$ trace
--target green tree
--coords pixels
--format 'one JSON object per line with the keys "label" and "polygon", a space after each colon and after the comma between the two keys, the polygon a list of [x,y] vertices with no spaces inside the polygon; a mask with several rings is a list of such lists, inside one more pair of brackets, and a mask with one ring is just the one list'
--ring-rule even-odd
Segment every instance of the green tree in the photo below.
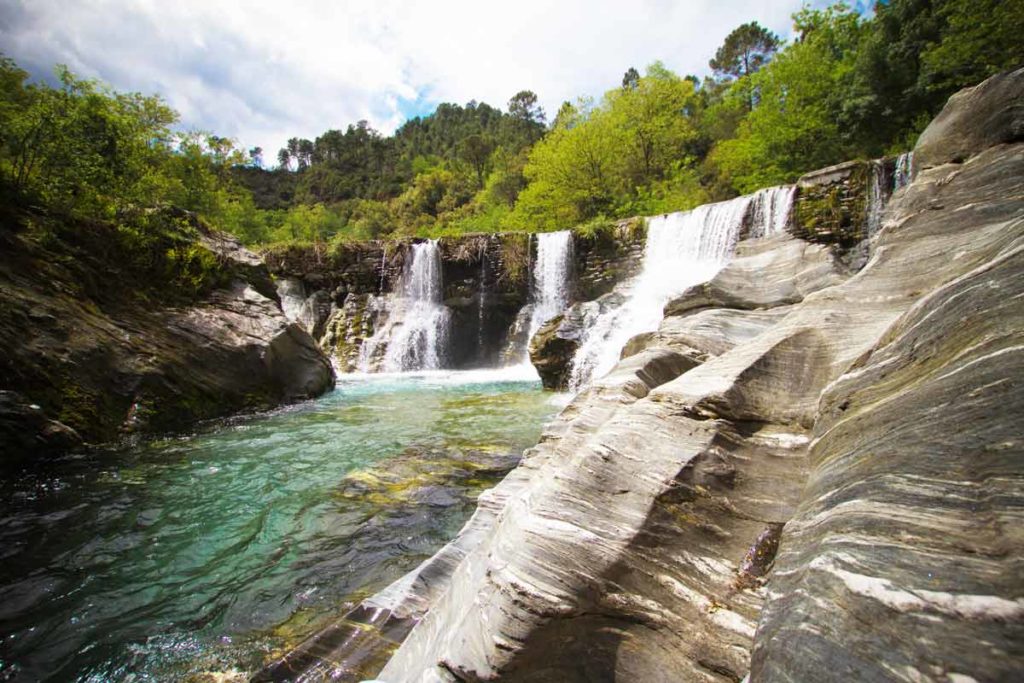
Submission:
{"label": "green tree", "polygon": [[277,159],[279,168],[285,170],[290,169],[292,157],[288,147],[282,147],[278,152]]}
{"label": "green tree", "polygon": [[[607,93],[598,107],[583,102],[574,111],[563,108],[556,125],[532,148],[524,173],[528,183],[519,195],[510,224],[517,228],[546,230],[570,227],[599,216],[621,215],[642,205],[640,198],[680,198],[668,185],[652,195],[652,185],[686,177],[687,147],[696,137],[696,130],[687,112],[695,98],[693,83],[677,76],[656,62],[632,89],[617,88]],[[692,189],[689,176],[684,184]]]}
{"label": "green tree", "polygon": [[751,22],[742,25],[733,30],[717,50],[714,58],[710,60],[709,64],[719,78],[738,78],[751,75],[767,63],[778,49],[781,43],[777,35],[755,22]]}
{"label": "green tree", "polygon": [[543,110],[538,104],[538,96],[533,92],[528,90],[518,91],[509,101],[508,106],[510,115],[518,119],[529,122],[543,122],[545,117]]}
{"label": "green tree", "polygon": [[[750,22],[737,27],[728,35],[709,64],[719,79],[747,79],[769,62],[781,44],[779,37],[756,22]],[[749,109],[753,109],[756,97],[755,89],[748,85],[746,89]]]}
{"label": "green tree", "polygon": [[946,93],[975,84],[996,73],[1024,66],[1024,0],[973,0],[969,2],[947,0],[938,4],[937,16],[943,27],[939,40],[927,47],[922,54],[923,71],[931,89]]}
{"label": "green tree", "polygon": [[474,171],[477,181],[477,187],[482,189],[489,160],[494,148],[493,141],[484,135],[475,134],[466,137],[460,143],[460,158],[468,164]]}
{"label": "green tree", "polygon": [[622,88],[627,90],[634,89],[639,86],[640,74],[634,67],[630,67],[625,73],[622,80]]}
{"label": "green tree", "polygon": [[[718,143],[711,155],[711,160],[738,191],[747,192],[763,187],[793,181],[803,172],[841,161],[851,153],[851,146],[842,135],[837,121],[842,98],[853,70],[859,44],[865,28],[857,13],[842,4],[823,10],[804,9],[794,17],[801,39],[778,54],[770,64],[750,77],[750,81],[760,94],[760,103],[739,125],[737,137]],[[745,91],[736,94],[734,83],[733,96],[746,97]]]}

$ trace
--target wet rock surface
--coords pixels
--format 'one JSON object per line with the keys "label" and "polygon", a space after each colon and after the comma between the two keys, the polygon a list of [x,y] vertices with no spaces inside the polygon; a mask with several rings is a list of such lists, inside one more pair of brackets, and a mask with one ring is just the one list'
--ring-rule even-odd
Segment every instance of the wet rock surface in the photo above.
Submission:
{"label": "wet rock surface", "polygon": [[[617,369],[579,395],[550,426],[539,444],[493,491],[493,502],[463,529],[477,540],[462,547],[444,588],[378,677],[387,681],[705,681],[930,680],[1011,680],[1024,663],[1020,515],[1024,484],[1019,474],[1021,393],[1024,251],[1024,144],[1003,144],[1016,133],[996,130],[973,137],[959,163],[925,164],[914,182],[892,198],[864,269],[853,274],[835,266],[812,246],[786,240],[745,246],[758,269],[741,264],[705,287],[701,306],[677,306],[658,332],[638,342]],[[991,124],[1004,92],[989,83],[969,105]],[[727,321],[726,330],[711,334],[707,324]],[[755,289],[747,279],[754,272],[765,277]]]}

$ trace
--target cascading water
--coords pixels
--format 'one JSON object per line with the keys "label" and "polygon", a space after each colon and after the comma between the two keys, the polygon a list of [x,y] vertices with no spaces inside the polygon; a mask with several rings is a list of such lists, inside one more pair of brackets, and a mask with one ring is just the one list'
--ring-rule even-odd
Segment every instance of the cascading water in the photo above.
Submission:
{"label": "cascading water", "polygon": [[866,213],[867,236],[872,236],[878,231],[881,225],[882,213],[891,193],[888,187],[887,176],[885,169],[885,164],[879,161],[872,162]]}
{"label": "cascading water", "polygon": [[573,243],[570,230],[537,234],[537,259],[532,272],[531,293],[532,304],[529,332],[531,338],[544,323],[562,312],[568,305],[570,297],[570,282],[572,274]]}
{"label": "cascading water", "polygon": [[478,353],[483,354],[485,345],[485,325],[487,298],[487,263],[486,242],[480,253],[480,289],[478,303],[477,340],[477,345]]}
{"label": "cascading water", "polygon": [[385,242],[383,246],[380,270],[380,276],[377,295],[383,294],[385,284],[387,267],[387,243]]}
{"label": "cascading water", "polygon": [[764,237],[783,232],[787,226],[796,190],[796,186],[780,186],[760,190],[752,196],[753,216],[750,232],[750,238]]}
{"label": "cascading water", "polygon": [[913,152],[907,152],[902,154],[897,158],[893,181],[893,191],[899,190],[909,184],[913,178]]}
{"label": "cascading water", "polygon": [[642,271],[626,288],[626,298],[622,304],[601,313],[587,332],[573,359],[569,388],[577,392],[590,378],[603,376],[615,365],[626,342],[636,334],[655,329],[661,319],[664,306],[670,299],[690,286],[707,281],[716,274],[732,254],[747,216],[753,215],[752,236],[766,236],[784,229],[791,209],[794,187],[773,188],[725,202],[701,206],[691,211],[649,218]]}
{"label": "cascading water", "polygon": [[[573,272],[573,242],[570,230],[537,234],[536,259],[530,258],[527,273],[527,280],[530,286],[529,301],[519,312],[508,331],[507,345],[502,354],[502,362],[509,366],[519,366],[533,371],[529,356],[529,342],[544,323],[563,312],[570,304]],[[532,247],[534,235],[529,234],[527,243],[529,255],[533,253]]]}
{"label": "cascading water", "polygon": [[382,344],[386,345],[379,369],[390,372],[437,369],[442,368],[450,323],[450,312],[443,304],[443,291],[440,254],[437,240],[412,245],[411,256],[404,267],[400,287],[390,300],[388,321],[375,332],[373,336],[365,341],[360,351],[360,370],[371,372],[380,355],[378,352]]}

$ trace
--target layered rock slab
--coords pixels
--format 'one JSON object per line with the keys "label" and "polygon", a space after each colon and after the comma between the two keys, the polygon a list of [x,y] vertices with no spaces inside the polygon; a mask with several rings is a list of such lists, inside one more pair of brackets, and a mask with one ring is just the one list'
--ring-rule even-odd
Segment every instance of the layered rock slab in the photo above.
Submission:
{"label": "layered rock slab", "polygon": [[[766,607],[756,636],[751,681],[801,681],[823,676],[869,681],[1014,680],[1024,666],[1024,563],[1022,445],[1019,417],[1024,409],[1024,395],[1018,381],[1024,364],[1024,145],[997,144],[979,152],[988,143],[1018,139],[1023,70],[957,95],[921,141],[920,176],[903,198],[893,233],[931,232],[941,244],[963,235],[947,253],[946,273],[960,274],[924,295],[882,335],[875,347],[823,392],[810,455],[812,468],[802,504],[784,533]],[[1006,126],[980,124],[1003,120]]]}
{"label": "layered rock slab", "polygon": [[[964,599],[942,594],[902,593],[899,586],[927,576],[926,568],[900,564],[889,583],[857,582],[856,564],[841,567],[845,588],[826,578],[788,589],[781,576],[768,594],[745,574],[801,500],[807,428],[819,422],[818,399],[844,383],[835,379],[862,366],[915,303],[978,269],[991,268],[1014,254],[1022,238],[1024,152],[1019,145],[977,149],[966,163],[924,169],[915,183],[895,197],[867,267],[842,284],[808,294],[772,327],[654,390],[604,420],[597,420],[562,453],[535,460],[528,484],[499,514],[493,534],[458,566],[448,589],[380,674],[387,681],[476,680],[739,680],[746,672],[761,604],[768,598],[752,680],[827,680],[860,675],[854,667],[833,668],[830,648],[864,650],[876,665],[863,680],[921,680],[941,670],[902,666],[915,658],[910,638],[940,650],[949,615],[978,620],[987,616],[995,648],[967,655],[967,668],[999,672],[979,660],[1008,654],[1010,666],[1020,665],[1016,584],[1020,569],[1012,561],[972,563],[972,550],[952,543],[930,562],[945,563],[949,575],[962,566],[975,576],[965,584],[981,584],[987,567],[996,593],[964,592]],[[911,630],[900,638],[886,639],[887,626],[874,626],[887,611],[866,609],[875,622],[828,611],[835,590],[855,589],[928,617],[900,623]],[[819,552],[813,537],[801,544],[798,514],[794,533],[782,530],[779,569],[800,577],[811,573]],[[793,663],[800,655],[787,639],[770,637],[770,616],[777,602],[782,616],[773,623],[797,629],[797,618],[814,610],[819,616],[801,645],[813,649],[803,669]],[[1000,509],[1000,519],[1014,520],[1019,483],[1007,478],[1006,490],[980,497]],[[974,337],[977,357],[968,356],[959,374],[970,378],[981,359],[1011,353],[1014,343],[992,350]],[[867,541],[855,549],[884,565],[890,550]],[[1020,538],[1004,533],[999,542],[1008,557],[1020,556]],[[901,459],[879,460],[880,473],[898,482]],[[930,425],[937,441],[957,427],[948,419]],[[926,488],[927,476],[904,484],[900,494],[913,502],[913,485]],[[1009,265],[994,282],[1021,275],[1017,265]],[[929,538],[944,534],[939,524],[925,529]],[[787,600],[806,611],[783,614]],[[965,482],[980,481],[966,462]],[[844,618],[843,629],[829,630],[831,620]],[[1015,439],[995,441],[1014,452]],[[900,351],[913,359],[916,346]]]}

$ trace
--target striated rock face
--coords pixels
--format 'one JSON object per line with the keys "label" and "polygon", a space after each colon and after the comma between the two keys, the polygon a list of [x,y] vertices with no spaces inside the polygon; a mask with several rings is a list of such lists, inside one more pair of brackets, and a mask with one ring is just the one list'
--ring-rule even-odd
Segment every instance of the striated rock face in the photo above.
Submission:
{"label": "striated rock face", "polygon": [[[957,163],[922,161],[916,181],[893,197],[864,269],[851,274],[815,245],[783,237],[743,245],[735,264],[672,307],[659,331],[633,340],[618,368],[574,399],[521,464],[495,489],[504,498],[448,576],[436,576],[424,615],[378,677],[386,681],[741,681],[892,680],[1012,680],[1024,665],[1024,602],[1020,591],[1024,551],[1020,427],[1024,396],[1016,379],[1024,367],[1024,149],[1011,130],[993,130],[967,140]],[[1010,91],[1024,95],[1024,70],[981,85],[948,107],[1000,126],[1008,117],[991,115]]]}
{"label": "striated rock face", "polygon": [[[786,530],[755,645],[751,680],[810,680],[824,671],[861,680],[1012,680],[1024,666],[1024,599],[1021,589],[1024,516],[1021,427],[1024,396],[1018,381],[1024,366],[1024,144],[983,146],[1013,138],[1024,90],[1024,70],[989,81],[952,99],[943,114],[922,138],[923,170],[893,217],[890,238],[932,235],[935,245],[921,245],[920,255],[941,272],[942,284],[926,292],[881,337],[869,352],[822,393],[810,456],[812,468],[801,505]],[[942,134],[951,131],[950,150],[943,153]],[[928,166],[957,156],[965,162]]]}
{"label": "striated rock face", "polygon": [[966,89],[952,96],[944,109],[922,135],[915,149],[914,164],[919,168],[925,169],[949,163],[962,163],[982,149],[1024,140],[1024,100],[1021,96],[1021,71],[996,75],[976,87]]}
{"label": "striated rock face", "polygon": [[785,232],[768,238],[742,242],[738,245],[734,258],[712,280],[691,288],[665,306],[666,317],[678,316],[699,308],[712,307],[734,309],[761,309],[802,302],[808,293],[842,282],[849,273],[837,261],[830,248],[796,239]]}
{"label": "striated rock face", "polygon": [[[4,464],[54,453],[81,442],[105,443],[133,433],[174,431],[191,426],[196,421],[246,409],[267,409],[288,401],[316,396],[333,386],[333,370],[308,333],[283,315],[270,276],[257,258],[230,237],[206,231],[192,248],[208,261],[213,284],[200,293],[176,291],[171,283],[156,294],[124,287],[128,274],[119,274],[120,263],[94,253],[111,239],[101,231],[113,228],[92,228],[100,233],[91,243],[75,233],[81,244],[56,242],[45,248],[16,234],[6,235],[0,269],[0,340],[6,352],[0,363],[0,388],[16,387],[21,395],[0,407]],[[12,437],[32,431],[33,438]]]}

